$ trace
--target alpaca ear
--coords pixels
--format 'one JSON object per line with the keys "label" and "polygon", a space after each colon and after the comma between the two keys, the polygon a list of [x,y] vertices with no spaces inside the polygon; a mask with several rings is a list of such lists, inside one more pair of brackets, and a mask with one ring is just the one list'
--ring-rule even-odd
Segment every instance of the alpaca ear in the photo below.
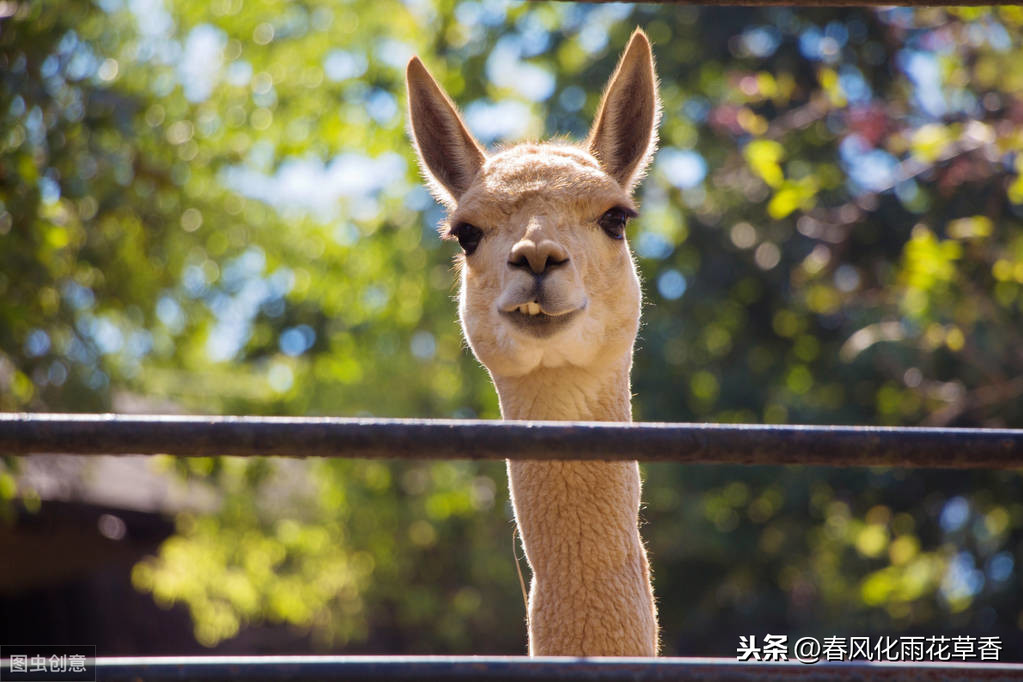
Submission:
{"label": "alpaca ear", "polygon": [[418,155],[423,173],[438,200],[451,208],[468,188],[486,158],[485,153],[468,130],[450,99],[433,78],[418,57],[413,57],[408,64],[406,74],[411,135]]}
{"label": "alpaca ear", "polygon": [[657,145],[657,127],[660,117],[660,103],[657,91],[657,81],[650,44],[644,32],[636,28],[615,72],[609,81],[587,142],[589,150],[601,164],[605,171],[615,179],[629,193],[646,170]]}

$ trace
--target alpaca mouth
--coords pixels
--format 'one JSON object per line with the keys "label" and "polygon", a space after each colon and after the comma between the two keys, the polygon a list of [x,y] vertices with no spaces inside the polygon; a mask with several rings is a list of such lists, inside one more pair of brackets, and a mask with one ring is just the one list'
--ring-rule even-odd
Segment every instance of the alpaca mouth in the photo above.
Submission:
{"label": "alpaca mouth", "polygon": [[499,310],[500,315],[511,323],[516,329],[536,338],[544,338],[549,337],[567,328],[579,315],[586,308],[586,304],[568,312],[555,315],[543,312],[539,304],[534,301],[522,304],[511,310]]}

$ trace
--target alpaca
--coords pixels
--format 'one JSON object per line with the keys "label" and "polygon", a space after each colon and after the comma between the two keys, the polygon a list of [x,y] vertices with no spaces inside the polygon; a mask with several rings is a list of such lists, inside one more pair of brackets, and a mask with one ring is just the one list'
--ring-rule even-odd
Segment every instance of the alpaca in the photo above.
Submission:
{"label": "alpaca", "polygon": [[[637,28],[609,82],[590,133],[584,143],[524,143],[488,154],[471,135],[450,99],[416,56],[409,61],[407,72],[410,131],[426,181],[449,215],[440,232],[461,244],[459,316],[468,344],[493,378],[503,419],[631,421],[630,371],[641,306],[641,288],[626,236],[626,222],[637,213],[631,194],[654,154],[660,110],[652,53],[647,36]],[[606,656],[656,656],[658,644],[657,620],[647,558],[638,527],[641,482],[637,462],[509,461],[507,467],[515,517],[532,574],[528,605],[529,655]]]}

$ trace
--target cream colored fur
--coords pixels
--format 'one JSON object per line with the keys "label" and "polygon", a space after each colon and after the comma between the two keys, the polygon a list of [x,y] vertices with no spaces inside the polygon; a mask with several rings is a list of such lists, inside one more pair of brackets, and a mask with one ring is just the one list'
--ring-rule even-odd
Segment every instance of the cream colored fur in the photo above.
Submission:
{"label": "cream colored fur", "polygon": [[[641,306],[640,284],[626,239],[613,239],[598,223],[609,209],[635,210],[631,195],[655,148],[659,109],[652,55],[646,35],[636,30],[608,86],[589,137],[581,146],[564,143],[520,144],[488,155],[467,130],[450,100],[416,57],[410,61],[407,72],[411,129],[424,174],[438,198],[450,209],[445,235],[467,223],[482,231],[477,247],[462,259],[459,312],[465,335],[476,356],[488,369],[498,392],[504,419],[631,421],[630,371]],[[657,621],[647,559],[638,529],[640,478],[637,462],[509,461],[508,472],[516,519],[533,574],[529,599],[529,650],[531,655],[607,656],[654,656],[657,652]],[[538,306],[543,315],[523,315],[529,305]]]}

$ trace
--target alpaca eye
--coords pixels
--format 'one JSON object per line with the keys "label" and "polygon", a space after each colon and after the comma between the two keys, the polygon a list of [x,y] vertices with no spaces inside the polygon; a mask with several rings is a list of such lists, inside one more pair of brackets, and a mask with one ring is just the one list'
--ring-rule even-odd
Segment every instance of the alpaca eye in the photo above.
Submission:
{"label": "alpaca eye", "polygon": [[483,235],[482,230],[468,223],[459,223],[450,228],[450,234],[456,238],[466,255],[470,255],[476,250]]}
{"label": "alpaca eye", "polygon": [[614,207],[604,213],[598,221],[598,223],[608,236],[617,240],[622,240],[624,237],[625,229],[629,218],[633,217],[637,214],[630,209],[623,207]]}

